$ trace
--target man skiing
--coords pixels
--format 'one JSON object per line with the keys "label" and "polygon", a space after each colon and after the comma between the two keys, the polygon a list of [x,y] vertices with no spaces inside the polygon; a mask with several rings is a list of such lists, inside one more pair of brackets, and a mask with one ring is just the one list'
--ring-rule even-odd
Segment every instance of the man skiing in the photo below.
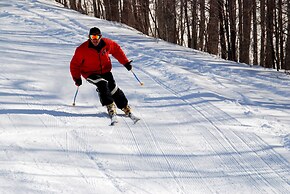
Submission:
{"label": "man skiing", "polygon": [[107,107],[108,114],[112,118],[116,116],[116,106],[124,112],[128,116],[134,120],[133,117],[135,118],[132,113],[126,97],[124,93],[116,84],[112,72],[111,74],[112,66],[111,61],[109,55],[110,54],[119,61],[118,62],[125,66],[129,72],[132,68],[131,61],[129,61],[120,46],[114,41],[108,38],[103,38],[99,28],[94,27],[89,30],[89,39],[76,48],[75,53],[70,63],[70,70],[71,74],[76,86],[82,86],[82,80],[81,76],[89,82],[97,87],[97,92],[99,93],[100,101],[102,105]]}

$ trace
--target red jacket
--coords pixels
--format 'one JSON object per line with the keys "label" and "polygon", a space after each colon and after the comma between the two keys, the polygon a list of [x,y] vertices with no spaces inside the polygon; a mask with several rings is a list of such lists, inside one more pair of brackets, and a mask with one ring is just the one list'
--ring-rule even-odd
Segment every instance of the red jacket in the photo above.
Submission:
{"label": "red jacket", "polygon": [[99,74],[103,74],[111,71],[112,67],[111,61],[109,55],[110,54],[118,60],[123,65],[129,62],[129,61],[120,46],[114,41],[107,38],[102,38],[99,43],[97,47],[96,47],[88,40],[82,44],[77,48],[73,57],[70,63],[70,71],[73,79],[77,79],[81,77],[81,74],[85,78],[94,73]]}

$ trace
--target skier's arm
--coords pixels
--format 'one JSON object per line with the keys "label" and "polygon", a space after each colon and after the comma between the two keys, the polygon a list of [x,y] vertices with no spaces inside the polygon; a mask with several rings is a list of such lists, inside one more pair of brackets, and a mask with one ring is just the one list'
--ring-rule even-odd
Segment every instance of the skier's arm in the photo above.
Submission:
{"label": "skier's arm", "polygon": [[120,46],[115,42],[111,40],[110,45],[110,49],[112,56],[118,60],[118,62],[122,64],[123,65],[124,65],[130,62],[126,56],[124,52]]}
{"label": "skier's arm", "polygon": [[78,80],[76,79],[81,79],[81,74],[80,70],[81,66],[83,60],[80,53],[78,49],[76,49],[75,53],[70,63],[70,69],[71,75],[74,81]]}

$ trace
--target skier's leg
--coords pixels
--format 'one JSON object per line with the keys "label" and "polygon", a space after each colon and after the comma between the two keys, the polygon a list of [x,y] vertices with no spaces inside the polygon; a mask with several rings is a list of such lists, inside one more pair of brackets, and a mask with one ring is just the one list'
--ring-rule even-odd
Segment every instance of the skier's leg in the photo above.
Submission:
{"label": "skier's leg", "polygon": [[114,104],[114,100],[111,94],[110,90],[108,86],[108,81],[103,78],[99,75],[94,74],[94,75],[89,76],[87,79],[88,82],[93,84],[98,87],[97,88],[96,91],[98,92],[100,99],[100,101],[102,105],[107,107],[108,113],[108,114],[112,116],[112,115],[116,114],[116,105]]}
{"label": "skier's leg", "polygon": [[93,74],[94,75],[90,75],[87,79],[88,82],[94,84],[96,87],[97,85],[97,91],[99,94],[100,100],[102,105],[108,105],[113,103],[113,99],[110,91],[108,87],[108,81],[103,78],[99,75]]}
{"label": "skier's leg", "polygon": [[114,101],[119,109],[122,109],[128,105],[128,101],[125,95],[121,89],[119,88],[118,88],[115,93],[112,94],[112,96],[114,100]]}
{"label": "skier's leg", "polygon": [[[108,81],[108,86],[111,93],[113,99],[118,108],[124,111],[127,115],[132,111],[128,105],[128,100],[125,95],[123,91],[117,86],[115,81],[111,72],[108,73],[102,76],[104,78]],[[123,110],[125,108],[126,111]]]}

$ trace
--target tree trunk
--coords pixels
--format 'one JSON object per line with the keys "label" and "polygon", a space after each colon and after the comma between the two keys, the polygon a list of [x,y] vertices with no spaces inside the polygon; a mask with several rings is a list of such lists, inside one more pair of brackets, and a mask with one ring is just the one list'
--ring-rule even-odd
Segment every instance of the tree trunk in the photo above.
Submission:
{"label": "tree trunk", "polygon": [[[180,8],[179,19],[178,17],[179,24],[177,28],[178,33],[178,37],[179,37],[177,42],[179,45],[183,45],[185,41],[184,40],[185,28],[185,24],[187,28],[188,47],[192,46],[191,45],[191,38],[190,34],[191,34],[190,30],[190,26],[188,12],[187,13],[188,7],[188,0],[180,0]],[[185,18],[183,18],[183,13],[184,15]]]}
{"label": "tree trunk", "polygon": [[205,0],[199,0],[200,10],[200,15],[199,30],[199,34],[198,49],[200,50],[204,50],[204,45],[205,45],[204,41],[205,37]]}
{"label": "tree trunk", "polygon": [[136,7],[134,15],[136,16],[135,21],[136,22],[134,26],[135,26],[136,29],[147,35],[148,35],[149,29],[149,0],[138,0],[134,7]]}
{"label": "tree trunk", "polygon": [[157,9],[157,17],[158,25],[159,37],[164,40],[172,43],[176,43],[177,42],[176,29],[176,15],[175,0],[158,0]]}
{"label": "tree trunk", "polygon": [[77,5],[77,11],[83,14],[86,12],[83,10],[83,9],[81,0],[78,0]]}
{"label": "tree trunk", "polygon": [[280,68],[280,54],[281,54],[279,50],[280,49],[279,44],[280,39],[279,34],[279,29],[280,31],[278,18],[279,12],[278,14],[279,10],[279,7],[276,7],[276,5],[275,6],[274,13],[273,17],[274,25],[273,33],[274,31],[274,40],[275,44],[274,48],[276,55],[274,57],[274,68],[276,64],[276,68],[278,72]]}
{"label": "tree trunk", "polygon": [[182,25],[182,19],[183,21],[182,17],[183,13],[182,10],[184,10],[184,17],[186,18],[184,18],[187,31],[187,46],[191,48],[192,44],[192,39],[190,25],[190,17],[188,13],[188,0],[182,0],[180,1],[181,5],[181,11],[180,13],[181,17],[180,15],[181,20],[179,25],[181,29],[182,30],[178,30],[181,32],[181,36],[180,37],[182,41],[183,39],[183,30],[184,32]]}
{"label": "tree trunk", "polygon": [[93,0],[93,8],[94,16],[98,18],[101,18],[102,14],[102,12],[100,8],[101,8],[99,0]]}
{"label": "tree trunk", "polygon": [[248,64],[250,64],[250,53],[249,55],[250,50],[250,46],[251,38],[250,40],[251,34],[251,22],[252,4],[252,0],[243,0],[242,19],[242,24],[239,25],[242,25],[242,35],[240,38],[240,62]]}
{"label": "tree trunk", "polygon": [[156,10],[156,15],[158,30],[158,34],[159,38],[164,39],[162,40],[166,40],[166,27],[164,13],[164,0],[156,0],[157,2],[156,7],[157,5]]}
{"label": "tree trunk", "polygon": [[128,26],[132,26],[133,28],[135,21],[135,17],[134,19],[132,4],[132,0],[123,0],[123,8],[121,14],[121,22],[128,25]]}
{"label": "tree trunk", "polygon": [[112,21],[116,21],[119,22],[120,20],[120,13],[119,4],[119,0],[109,0],[110,2],[110,11],[111,19]]}
{"label": "tree trunk", "polygon": [[273,37],[274,34],[273,23],[275,1],[273,0],[267,0],[267,15],[266,28],[267,26],[266,35],[266,56],[265,67],[268,68],[274,68],[274,54]]}
{"label": "tree trunk", "polygon": [[[280,52],[279,56],[280,60],[279,68],[281,68],[285,69],[284,60],[284,36],[283,32],[284,34],[283,25],[283,10],[282,6],[283,8],[282,2],[283,4],[282,0],[278,0],[278,31],[279,33],[277,38],[279,39],[279,45],[277,47],[279,48]],[[278,68],[278,65],[277,66]]]}
{"label": "tree trunk", "polygon": [[69,0],[70,9],[77,10],[76,0]]}
{"label": "tree trunk", "polygon": [[265,37],[266,31],[266,11],[265,7],[266,5],[265,1],[267,0],[260,0],[260,9],[261,9],[260,11],[261,15],[260,13],[261,21],[261,35],[260,44],[261,48],[260,55],[260,65],[264,67],[265,67],[265,44],[266,46],[265,42],[267,41],[265,41],[266,35]]}
{"label": "tree trunk", "polygon": [[105,19],[111,21],[120,21],[120,17],[119,4],[119,0],[104,0],[103,3],[104,1],[105,13]]}
{"label": "tree trunk", "polygon": [[236,50],[236,33],[237,35],[236,28],[236,2],[231,0],[227,0],[228,2],[229,12],[228,10],[229,15],[230,29],[230,37],[228,41],[229,41],[229,46],[228,44],[229,50],[228,59],[230,60],[237,61]]}
{"label": "tree trunk", "polygon": [[172,43],[176,43],[177,41],[176,23],[176,0],[167,0],[166,3],[168,5],[165,5],[165,15],[166,25],[168,37],[167,41],[171,42]]}
{"label": "tree trunk", "polygon": [[111,20],[111,13],[110,0],[105,0],[104,3],[105,17],[106,20]]}
{"label": "tree trunk", "polygon": [[192,35],[191,48],[197,49],[197,22],[198,24],[197,17],[197,0],[192,0],[192,28],[191,32],[192,30]]}
{"label": "tree trunk", "polygon": [[256,0],[253,0],[253,10],[252,8],[253,16],[253,21],[252,19],[253,23],[253,65],[258,65],[258,32],[257,25],[258,27],[257,15],[256,13],[257,9]]}
{"label": "tree trunk", "polygon": [[287,6],[287,14],[288,18],[287,16],[288,21],[287,32],[287,36],[286,49],[285,54],[286,52],[285,65],[285,70],[290,70],[290,1],[288,1]]}
{"label": "tree trunk", "polygon": [[207,50],[209,53],[217,55],[218,53],[219,35],[219,28],[218,9],[218,0],[209,0],[210,9],[209,12],[209,16],[208,33],[208,37]]}
{"label": "tree trunk", "polygon": [[226,28],[225,24],[227,22],[225,22],[226,20],[224,12],[224,0],[218,0],[219,6],[219,14],[220,30],[220,38],[221,52],[221,56],[223,59],[227,59],[227,55],[226,40],[225,34],[226,32],[225,28]]}

